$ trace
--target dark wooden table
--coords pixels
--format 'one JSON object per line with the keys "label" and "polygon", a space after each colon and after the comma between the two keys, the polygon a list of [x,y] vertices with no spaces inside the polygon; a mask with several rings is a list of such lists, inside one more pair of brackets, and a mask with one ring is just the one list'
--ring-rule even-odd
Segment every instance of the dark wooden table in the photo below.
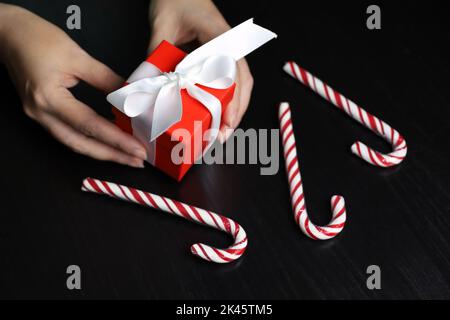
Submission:
{"label": "dark wooden table", "polygon": [[[2,117],[0,140],[2,149],[1,166],[0,255],[0,298],[158,298],[205,299],[260,298],[270,299],[363,298],[450,298],[450,120],[450,68],[448,48],[449,31],[447,14],[441,3],[414,4],[406,1],[382,5],[382,30],[370,31],[366,27],[368,1],[350,5],[339,2],[282,1],[221,1],[217,3],[233,26],[250,17],[280,34],[278,38],[248,58],[256,83],[250,108],[241,124],[241,128],[277,128],[276,105],[284,99],[291,102],[308,208],[314,221],[319,224],[328,222],[330,216],[329,199],[332,194],[343,194],[347,199],[348,223],[342,235],[328,242],[314,242],[305,237],[294,223],[283,163],[276,176],[260,176],[258,165],[204,165],[193,168],[181,183],[177,183],[151,167],[141,170],[95,161],[72,152],[54,140],[38,125],[24,116],[19,99],[3,68],[0,73]],[[124,76],[128,75],[144,57],[149,36],[145,1],[25,1],[15,1],[64,28],[68,4],[78,4],[82,10],[82,30],[68,32],[83,48]],[[229,265],[208,264],[190,255],[189,245],[198,241],[225,247],[231,240],[222,233],[148,209],[79,191],[85,176],[108,179],[210,209],[236,219],[245,227],[250,241],[248,251],[242,259]],[[357,138],[382,151],[390,150],[386,143],[284,74],[280,68],[287,59],[294,59],[349,97],[397,129],[405,136],[410,150],[406,161],[394,169],[377,169],[351,155],[349,147]],[[106,117],[112,115],[103,95],[81,84],[74,93]],[[69,291],[66,287],[66,268],[74,263],[82,269],[82,291]],[[369,291],[366,286],[368,265],[380,265],[382,290]]]}

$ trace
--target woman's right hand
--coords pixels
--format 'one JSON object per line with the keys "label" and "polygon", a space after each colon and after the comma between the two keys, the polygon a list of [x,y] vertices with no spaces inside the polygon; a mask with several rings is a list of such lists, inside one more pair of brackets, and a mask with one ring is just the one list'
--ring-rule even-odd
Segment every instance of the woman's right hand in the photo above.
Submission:
{"label": "woman's right hand", "polygon": [[76,152],[101,160],[107,160],[139,168],[143,167],[143,161],[146,157],[145,149],[140,142],[99,115],[88,106],[74,97],[68,89],[75,86],[81,79],[107,94],[121,86],[124,81],[109,68],[89,55],[81,48],[62,30],[27,10],[12,5],[0,4],[0,58],[4,62],[21,97],[25,113],[44,127],[58,140]]}

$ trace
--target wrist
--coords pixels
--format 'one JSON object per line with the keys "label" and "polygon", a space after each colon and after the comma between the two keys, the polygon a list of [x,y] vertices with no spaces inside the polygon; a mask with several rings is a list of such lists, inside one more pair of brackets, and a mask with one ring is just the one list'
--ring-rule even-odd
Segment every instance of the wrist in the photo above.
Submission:
{"label": "wrist", "polygon": [[0,51],[0,62],[6,63],[7,58],[9,55],[11,44],[11,34],[14,29],[14,23],[16,23],[17,17],[21,12],[26,12],[26,10],[14,5],[0,3],[0,44],[1,42]]}

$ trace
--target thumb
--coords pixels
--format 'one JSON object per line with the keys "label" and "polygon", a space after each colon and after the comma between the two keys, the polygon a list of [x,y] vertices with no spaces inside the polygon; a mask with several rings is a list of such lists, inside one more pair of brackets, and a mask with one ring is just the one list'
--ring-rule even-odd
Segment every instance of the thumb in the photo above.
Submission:
{"label": "thumb", "polygon": [[80,67],[79,76],[80,79],[88,83],[94,87],[107,93],[111,92],[117,89],[123,85],[124,79],[122,78],[107,66],[99,61],[90,56],[91,55],[86,54],[86,56],[81,59],[80,63],[81,63]]}
{"label": "thumb", "polygon": [[148,53],[150,53],[164,40],[165,40],[173,44],[176,44],[176,35],[175,28],[174,24],[166,21],[164,25],[159,24],[157,25],[153,25],[151,32],[151,36],[149,45],[148,49]]}

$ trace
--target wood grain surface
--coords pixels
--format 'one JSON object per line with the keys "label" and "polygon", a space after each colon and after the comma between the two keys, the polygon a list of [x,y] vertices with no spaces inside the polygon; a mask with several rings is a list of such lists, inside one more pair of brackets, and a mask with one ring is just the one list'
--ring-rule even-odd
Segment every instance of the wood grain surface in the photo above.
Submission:
{"label": "wood grain surface", "polygon": [[[371,31],[366,28],[368,2],[351,3],[312,1],[216,1],[232,26],[252,16],[260,24],[278,33],[279,37],[247,58],[256,82],[250,107],[241,124],[241,128],[277,128],[277,103],[286,100],[291,103],[308,209],[315,224],[326,223],[330,216],[329,201],[330,195],[341,194],[346,198],[348,219],[343,234],[328,242],[314,242],[302,234],[293,219],[283,161],[276,176],[260,176],[260,165],[200,165],[192,169],[180,184],[151,167],[141,170],[100,162],[75,154],[50,137],[40,126],[24,116],[19,98],[4,68],[0,70],[2,119],[0,127],[1,158],[0,261],[0,298],[41,298],[88,299],[92,298],[197,299],[377,299],[450,298],[450,87],[449,24],[442,2],[427,2],[420,5],[406,1],[382,3],[382,30]],[[88,52],[125,77],[144,59],[149,36],[146,1],[25,1],[15,1],[65,29],[67,5],[78,4],[82,11],[82,30],[67,32]],[[224,247],[231,241],[226,235],[153,210],[79,191],[82,179],[88,176],[106,179],[166,196],[229,216],[245,227],[249,238],[248,251],[242,259],[229,265],[207,264],[189,253],[189,246],[198,241]],[[370,166],[351,154],[348,147],[358,139],[381,151],[390,150],[385,142],[282,72],[283,63],[291,58],[339,91],[391,125],[404,135],[409,149],[407,160],[395,169],[381,169]],[[75,95],[103,115],[111,117],[110,108],[102,94],[83,84],[74,89]],[[66,287],[66,267],[73,264],[80,265],[82,272],[82,291],[69,291]],[[366,268],[370,265],[380,265],[382,290],[368,290]]]}

